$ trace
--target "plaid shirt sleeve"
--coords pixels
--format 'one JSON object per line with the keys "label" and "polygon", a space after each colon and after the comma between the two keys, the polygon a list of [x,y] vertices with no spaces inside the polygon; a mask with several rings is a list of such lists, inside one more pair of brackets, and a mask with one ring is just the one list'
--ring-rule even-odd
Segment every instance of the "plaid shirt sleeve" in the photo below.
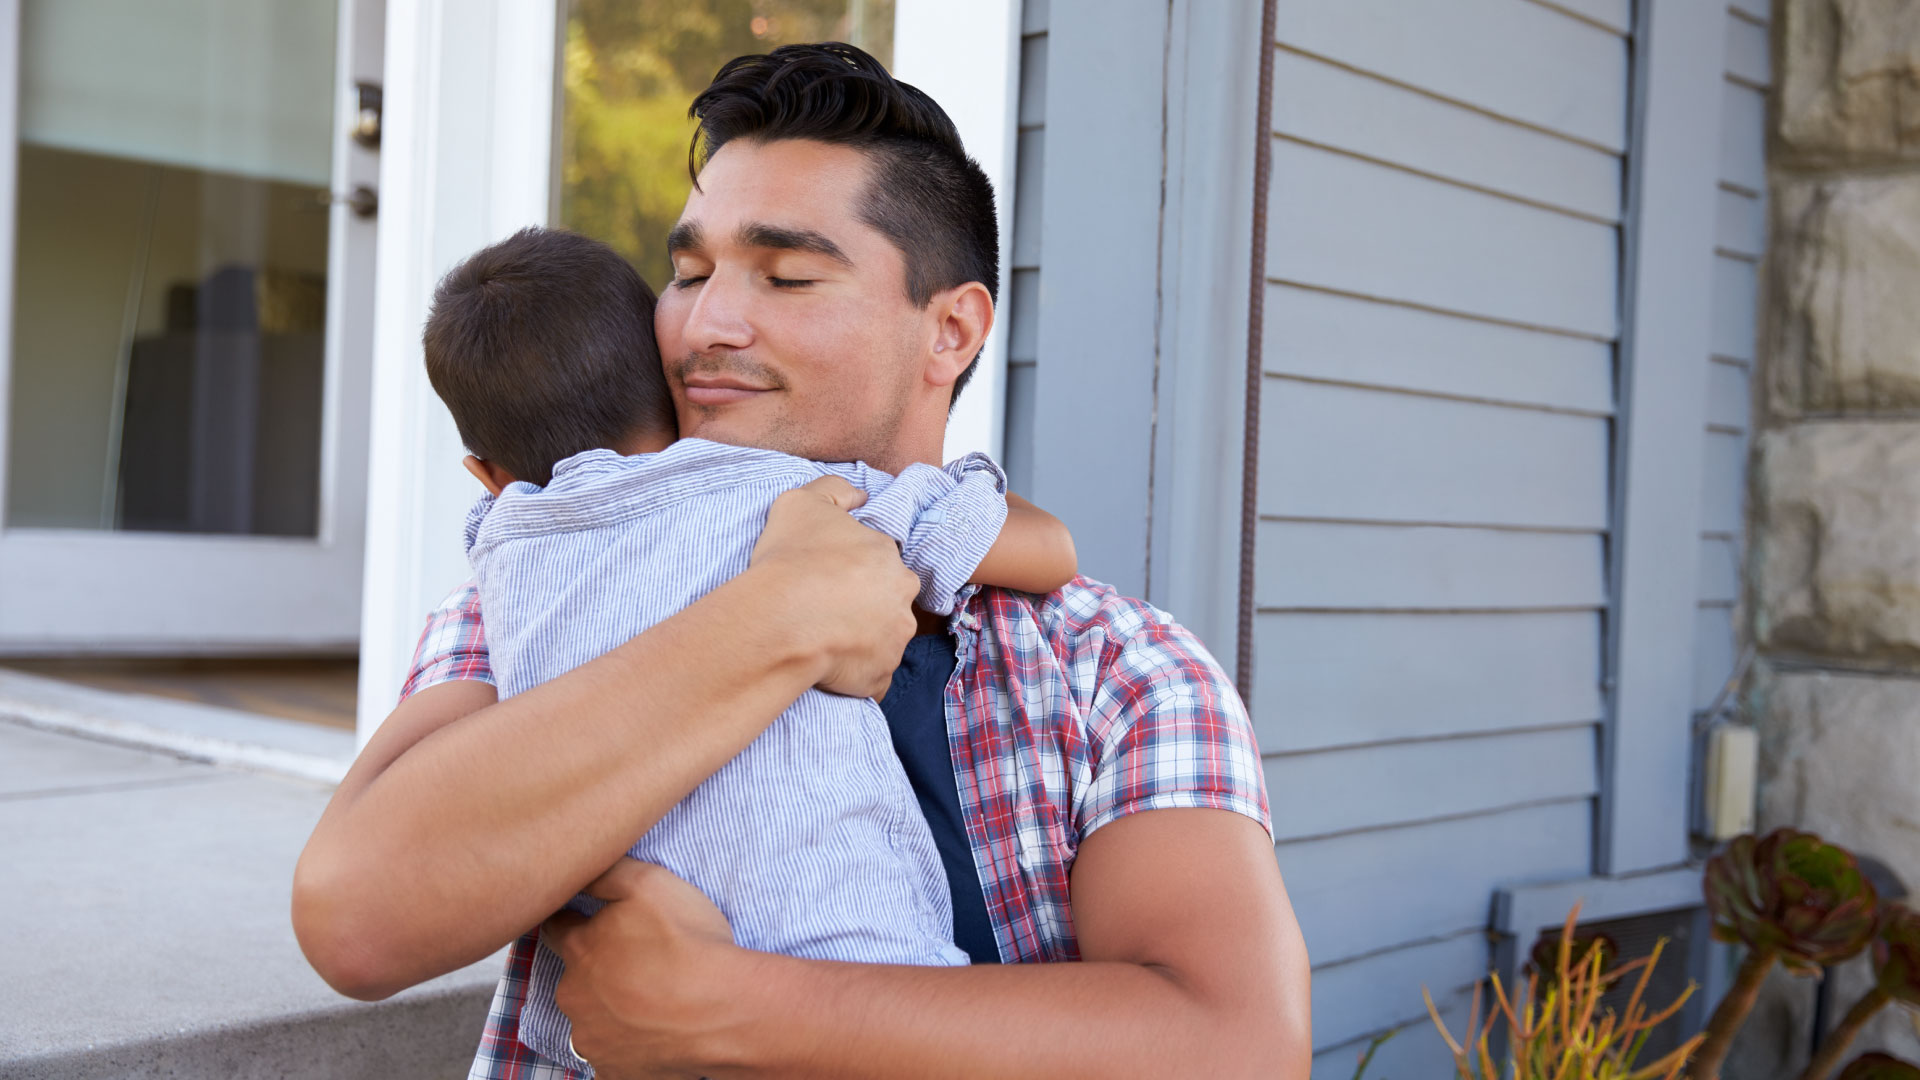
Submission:
{"label": "plaid shirt sleeve", "polygon": [[1248,715],[1228,677],[1192,634],[1158,611],[1118,641],[1109,640],[1096,693],[1087,718],[1093,768],[1091,780],[1076,791],[1074,814],[1082,837],[1133,812],[1171,808],[1210,808],[1242,813],[1272,833],[1260,754]]}
{"label": "plaid shirt sleeve", "polygon": [[412,664],[400,696],[402,700],[425,688],[445,682],[467,680],[493,683],[481,619],[477,587],[470,581],[457,588],[430,614],[415,651]]}

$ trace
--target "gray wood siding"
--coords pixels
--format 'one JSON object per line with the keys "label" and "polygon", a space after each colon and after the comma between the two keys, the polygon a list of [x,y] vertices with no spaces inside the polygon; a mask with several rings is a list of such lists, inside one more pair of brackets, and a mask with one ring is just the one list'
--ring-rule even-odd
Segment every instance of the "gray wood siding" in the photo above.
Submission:
{"label": "gray wood siding", "polygon": [[1050,5],[1047,0],[1026,0],[1022,6],[1020,83],[1017,116],[1018,130],[1015,166],[1015,217],[1011,250],[1006,258],[1008,299],[1010,308],[1004,461],[1011,489],[1028,494],[1033,488],[1034,415],[1039,309],[1040,252],[1045,151],[1045,113]]}
{"label": "gray wood siding", "polygon": [[[1280,860],[1313,955],[1316,1075],[1346,1077],[1365,1038],[1402,1024],[1424,1028],[1423,985],[1450,1011],[1487,965],[1487,907],[1497,887],[1592,872],[1607,574],[1629,60],[1627,0],[1342,0],[1282,0],[1276,71],[1261,442],[1255,702]],[[1395,1041],[1401,1072],[1434,1065],[1434,1044],[1418,1029]]]}
{"label": "gray wood siding", "polygon": [[1707,364],[1707,407],[1703,435],[1702,507],[1697,618],[1694,629],[1695,666],[1694,701],[1696,710],[1709,707],[1737,665],[1739,647],[1737,634],[1747,461],[1752,410],[1752,374],[1757,348],[1759,265],[1767,241],[1764,170],[1765,97],[1771,78],[1767,4],[1757,2],[1732,4],[1727,10],[1719,185],[1715,229],[1711,354]]}
{"label": "gray wood siding", "polygon": [[[1282,866],[1314,960],[1315,1075],[1345,1078],[1368,1036],[1407,1025],[1373,1073],[1417,1075],[1437,1064],[1420,988],[1453,1016],[1488,963],[1488,908],[1498,888],[1587,877],[1608,857],[1600,736],[1619,731],[1608,700],[1609,606],[1620,599],[1614,572],[1622,322],[1622,261],[1630,123],[1632,0],[1280,0],[1268,212],[1253,701]],[[1009,260],[1010,333],[1006,463],[1012,482],[1074,526],[1088,571],[1170,608],[1224,657],[1231,656],[1241,344],[1252,115],[1248,6],[1184,0],[1026,0],[1023,20],[1017,214]],[[1701,506],[1654,518],[1677,524],[1658,550],[1686,552],[1698,516],[1697,578],[1667,590],[1699,663],[1677,657],[1667,679],[1681,730],[1687,690],[1709,699],[1732,659],[1756,263],[1764,242],[1760,118],[1765,80],[1765,26],[1729,12],[1724,96],[1714,97],[1711,63],[1690,93],[1735,126],[1717,149],[1722,185],[1708,202],[1714,141],[1696,139],[1700,161],[1658,175],[1685,176],[1716,232],[1710,349],[1704,319],[1676,354],[1704,362],[1705,401],[1637,426],[1702,449]],[[1637,346],[1664,325],[1641,311],[1627,341],[1670,379],[1680,365]],[[1686,56],[1721,14],[1717,5],[1693,16]],[[1157,69],[1162,110],[1148,107]]]}

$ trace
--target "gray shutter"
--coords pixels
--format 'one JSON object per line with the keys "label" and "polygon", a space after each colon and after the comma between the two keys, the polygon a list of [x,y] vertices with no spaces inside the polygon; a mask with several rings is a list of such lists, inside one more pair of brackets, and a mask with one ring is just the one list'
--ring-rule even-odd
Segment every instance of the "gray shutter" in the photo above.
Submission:
{"label": "gray shutter", "polygon": [[1598,764],[1616,352],[1629,85],[1629,4],[1616,0],[1548,5],[1520,0],[1282,0],[1274,92],[1275,138],[1269,222],[1254,713],[1266,762],[1279,857],[1314,960],[1316,1073],[1339,1074],[1371,1033],[1413,1023],[1391,1051],[1411,1069],[1437,1061],[1419,992],[1424,985],[1450,1014],[1486,968],[1488,900],[1500,885],[1590,874]]}

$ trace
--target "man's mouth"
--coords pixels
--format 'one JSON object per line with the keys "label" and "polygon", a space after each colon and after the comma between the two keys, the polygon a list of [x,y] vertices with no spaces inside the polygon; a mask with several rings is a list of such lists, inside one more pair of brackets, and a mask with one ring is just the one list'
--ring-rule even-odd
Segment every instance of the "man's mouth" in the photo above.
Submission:
{"label": "man's mouth", "polygon": [[722,376],[707,377],[693,376],[685,379],[684,388],[688,403],[695,406],[710,407],[737,403],[767,392],[767,388],[754,385],[743,380]]}

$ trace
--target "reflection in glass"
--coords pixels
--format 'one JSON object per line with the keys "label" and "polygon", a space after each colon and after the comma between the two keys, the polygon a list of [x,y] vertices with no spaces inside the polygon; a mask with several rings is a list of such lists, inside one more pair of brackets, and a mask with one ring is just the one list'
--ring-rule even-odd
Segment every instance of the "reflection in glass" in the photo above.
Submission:
{"label": "reflection in glass", "polygon": [[328,249],[327,187],[331,139],[335,0],[209,0],[164,4],[141,0],[23,0],[21,94],[10,365],[5,525],[10,528],[77,528],[311,536],[317,532]]}
{"label": "reflection in glass", "polygon": [[607,241],[628,258],[656,291],[671,277],[664,238],[682,209],[688,191],[687,150],[693,128],[686,115],[688,106],[724,61],[789,43],[838,40],[854,44],[891,65],[894,0],[571,0],[564,57],[564,117],[561,218],[567,228]]}

